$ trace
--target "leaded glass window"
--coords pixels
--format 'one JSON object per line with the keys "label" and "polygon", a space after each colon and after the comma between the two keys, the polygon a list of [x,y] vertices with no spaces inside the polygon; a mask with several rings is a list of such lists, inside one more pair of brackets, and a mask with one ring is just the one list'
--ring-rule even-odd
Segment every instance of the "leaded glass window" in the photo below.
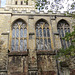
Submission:
{"label": "leaded glass window", "polygon": [[67,32],[70,33],[70,25],[64,20],[60,20],[58,23],[57,27],[60,38],[61,42],[62,48],[66,48],[70,46],[71,45],[71,41],[70,40],[68,41],[62,39],[66,34]]}
{"label": "leaded glass window", "polygon": [[45,20],[41,19],[42,20],[37,21],[35,29],[36,29],[36,46],[37,50],[51,50],[52,48],[51,49],[51,44],[50,31],[49,25]]}
{"label": "leaded glass window", "polygon": [[11,48],[12,51],[23,51],[27,50],[27,27],[26,23],[22,20],[18,20],[14,22],[12,26],[12,35]]}

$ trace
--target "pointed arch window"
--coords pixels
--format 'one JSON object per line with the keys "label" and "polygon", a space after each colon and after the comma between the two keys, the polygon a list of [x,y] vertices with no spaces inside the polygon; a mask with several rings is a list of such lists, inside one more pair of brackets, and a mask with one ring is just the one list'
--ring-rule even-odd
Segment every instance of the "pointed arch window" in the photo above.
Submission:
{"label": "pointed arch window", "polygon": [[36,32],[36,49],[39,50],[51,50],[51,42],[50,33],[50,29],[49,24],[44,20],[43,19],[39,20],[36,24],[36,28],[35,26]]}
{"label": "pointed arch window", "polygon": [[12,26],[12,35],[11,46],[11,50],[14,51],[26,51],[27,49],[27,24],[22,20],[19,20],[15,21],[15,22]]}
{"label": "pointed arch window", "polygon": [[70,25],[66,22],[68,21],[62,20],[60,20],[57,25],[57,29],[60,37],[62,48],[66,48],[70,46],[71,45],[71,41],[70,40],[68,41],[62,39],[66,34],[67,32],[70,33]]}
{"label": "pointed arch window", "polygon": [[17,3],[19,2],[15,1],[15,5],[19,4]]}

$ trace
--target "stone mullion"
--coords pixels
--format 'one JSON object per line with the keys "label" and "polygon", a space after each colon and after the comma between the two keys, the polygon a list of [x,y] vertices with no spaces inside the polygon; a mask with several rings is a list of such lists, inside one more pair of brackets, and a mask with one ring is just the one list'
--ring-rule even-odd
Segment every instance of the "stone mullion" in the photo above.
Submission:
{"label": "stone mullion", "polygon": [[11,45],[12,41],[12,27],[10,30],[10,35],[9,46],[9,50],[11,50],[11,47],[12,43]]}
{"label": "stone mullion", "polygon": [[15,28],[15,43],[14,41],[15,46],[14,44],[15,48],[14,48],[16,51],[16,29],[18,28]]}
{"label": "stone mullion", "polygon": [[51,41],[51,33],[50,35],[51,31],[50,33],[50,27],[46,28],[49,29],[49,33],[50,37],[48,37],[48,34],[47,36],[48,38],[47,37],[48,47],[49,51],[50,49],[49,48],[49,44],[48,40],[49,38],[50,40],[50,44],[52,49]]}
{"label": "stone mullion", "polygon": [[[38,29],[39,41],[40,42],[40,28],[38,28]],[[41,49],[41,45],[39,42],[40,46],[40,50]]]}
{"label": "stone mullion", "polygon": [[[45,38],[47,42],[47,28],[45,26],[46,32],[46,37]],[[47,47],[48,49],[48,46]]]}
{"label": "stone mullion", "polygon": [[50,35],[50,39],[51,43],[50,41],[51,45],[52,50],[54,50],[53,38],[51,26],[49,24],[49,29]]}
{"label": "stone mullion", "polygon": [[27,24],[26,28],[27,30],[27,34],[26,32],[27,36],[26,34],[27,38],[26,36],[27,43],[27,47],[28,49],[29,40],[28,42],[29,38],[29,37],[28,33],[29,35],[28,29],[28,24]]}
{"label": "stone mullion", "polygon": [[[64,37],[66,34],[67,27],[64,27],[67,25],[65,24],[63,25],[64,29],[63,32],[64,30]],[[67,41],[65,39],[66,49],[68,46]],[[65,29],[66,29],[66,30],[65,31]]]}
{"label": "stone mullion", "polygon": [[44,23],[43,22],[42,29],[42,33],[43,45],[43,46],[45,50],[44,41],[44,32],[43,31],[44,27]]}
{"label": "stone mullion", "polygon": [[63,27],[59,27],[60,31],[59,29],[60,34],[60,38],[62,46],[63,46],[62,34],[61,32],[62,28]]}
{"label": "stone mullion", "polygon": [[19,42],[18,46],[19,44],[18,49],[19,52],[20,50],[20,38],[21,40],[20,35],[20,30],[21,28],[19,24],[19,35],[18,40]]}
{"label": "stone mullion", "polygon": [[24,50],[24,28],[22,28],[23,30],[23,52]]}

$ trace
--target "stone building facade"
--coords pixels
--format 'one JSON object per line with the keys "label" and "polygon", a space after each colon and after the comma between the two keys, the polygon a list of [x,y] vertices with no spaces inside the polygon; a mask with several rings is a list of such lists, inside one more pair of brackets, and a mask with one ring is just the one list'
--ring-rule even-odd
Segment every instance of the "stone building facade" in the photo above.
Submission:
{"label": "stone building facade", "polygon": [[[65,15],[58,12],[57,13],[47,12],[46,13],[41,11],[39,13],[35,8],[35,4],[34,0],[6,0],[6,7],[2,8],[0,8],[0,75],[58,75],[59,71],[58,71],[59,69],[57,68],[59,68],[57,60],[54,58],[58,49],[60,49],[62,47],[67,47],[70,45],[70,41],[66,42],[60,37],[64,37],[64,36],[66,32],[71,32],[72,30],[72,17],[70,16],[63,16]],[[63,73],[60,73],[60,75],[69,75],[69,74],[74,75],[75,70],[73,69],[66,72],[66,74],[65,73],[65,69],[67,70],[69,70],[65,68]]]}

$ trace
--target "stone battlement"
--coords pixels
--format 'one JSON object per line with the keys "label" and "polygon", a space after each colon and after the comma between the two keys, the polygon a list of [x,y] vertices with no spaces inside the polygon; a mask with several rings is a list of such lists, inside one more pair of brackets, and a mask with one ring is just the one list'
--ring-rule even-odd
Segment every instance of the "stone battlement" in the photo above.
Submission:
{"label": "stone battlement", "polygon": [[54,12],[50,11],[46,12],[42,11],[38,11],[36,8],[36,10],[30,9],[32,10],[25,9],[21,10],[23,9],[19,10],[19,7],[18,9],[12,8],[14,9],[8,8],[4,7],[6,8],[0,8],[0,13],[6,13],[19,14],[33,14],[37,15],[35,14],[43,15],[41,14],[46,15],[64,15],[64,13],[62,13],[58,11],[59,12]]}

